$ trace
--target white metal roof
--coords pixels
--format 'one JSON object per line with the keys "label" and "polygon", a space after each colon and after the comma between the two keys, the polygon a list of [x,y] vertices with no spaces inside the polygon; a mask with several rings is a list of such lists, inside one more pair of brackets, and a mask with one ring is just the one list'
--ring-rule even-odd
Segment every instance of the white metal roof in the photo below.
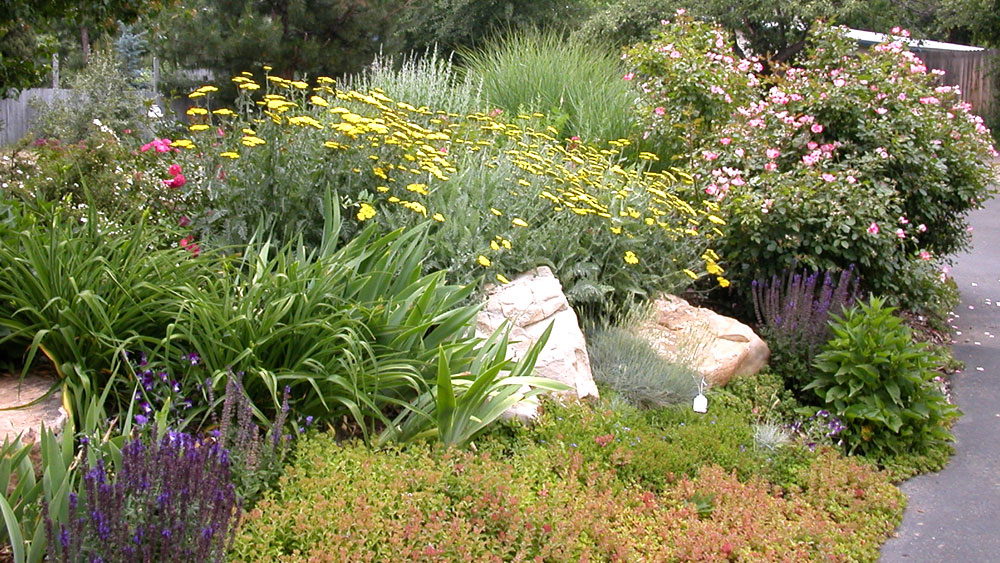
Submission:
{"label": "white metal roof", "polygon": [[985,48],[927,40],[919,40],[861,30],[850,29],[846,35],[850,38],[863,44],[878,44],[891,41],[897,39],[906,43],[911,49],[920,50],[959,51],[968,52],[981,51]]}

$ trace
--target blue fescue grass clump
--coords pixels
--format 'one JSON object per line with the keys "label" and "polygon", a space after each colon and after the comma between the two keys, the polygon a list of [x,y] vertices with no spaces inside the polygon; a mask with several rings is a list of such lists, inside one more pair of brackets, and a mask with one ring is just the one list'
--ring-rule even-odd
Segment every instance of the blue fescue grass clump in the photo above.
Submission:
{"label": "blue fescue grass clump", "polygon": [[71,493],[69,497],[70,521],[57,529],[48,519],[49,558],[53,561],[158,562],[222,561],[239,519],[241,509],[231,478],[229,453],[216,441],[170,430],[159,438],[154,431],[151,437],[131,439],[122,449],[122,459],[117,473],[110,475],[102,459],[90,465],[84,476],[80,494]]}

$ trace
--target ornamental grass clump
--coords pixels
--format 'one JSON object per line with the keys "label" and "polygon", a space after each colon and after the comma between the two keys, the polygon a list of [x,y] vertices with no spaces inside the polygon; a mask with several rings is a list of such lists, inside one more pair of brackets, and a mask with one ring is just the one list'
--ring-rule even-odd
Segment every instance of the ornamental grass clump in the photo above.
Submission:
{"label": "ornamental grass clump", "polygon": [[164,562],[223,561],[227,544],[233,536],[241,509],[231,480],[230,463],[227,451],[214,441],[171,430],[161,437],[135,438],[124,445],[117,472],[110,475],[102,459],[91,465],[84,475],[81,493],[69,493],[69,523],[59,526],[49,525],[48,535],[49,555],[53,561]]}

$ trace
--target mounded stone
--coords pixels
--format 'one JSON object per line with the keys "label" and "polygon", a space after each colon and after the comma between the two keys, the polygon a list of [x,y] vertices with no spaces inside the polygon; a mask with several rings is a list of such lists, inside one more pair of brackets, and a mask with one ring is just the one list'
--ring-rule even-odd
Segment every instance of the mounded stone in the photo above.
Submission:
{"label": "mounded stone", "polygon": [[[19,376],[0,374],[0,430],[7,439],[13,440],[20,434],[24,443],[36,441],[43,422],[46,428],[59,432],[66,423],[68,416],[62,405],[61,392],[57,391],[45,397],[55,382],[54,378],[32,375],[21,380]],[[43,397],[40,401],[32,405],[31,403]],[[25,406],[11,410],[6,409]]]}
{"label": "mounded stone", "polygon": [[[488,337],[506,321],[510,322],[508,358],[516,360],[524,356],[529,347],[538,341],[549,325],[553,325],[548,341],[537,358],[534,375],[561,381],[572,388],[563,395],[577,398],[600,397],[593,379],[586,343],[575,312],[570,306],[562,290],[561,284],[548,267],[541,266],[516,277],[507,284],[488,287],[486,293],[487,300],[477,319],[476,330],[477,336]],[[535,411],[529,402],[515,405],[507,415],[525,420],[533,419]]]}
{"label": "mounded stone", "polygon": [[703,374],[707,383],[714,386],[724,385],[734,377],[757,374],[767,364],[770,354],[768,346],[749,326],[705,308],[693,306],[683,299],[672,295],[666,295],[654,301],[654,314],[652,320],[640,327],[640,332],[660,354],[673,360],[692,362],[694,368]]}

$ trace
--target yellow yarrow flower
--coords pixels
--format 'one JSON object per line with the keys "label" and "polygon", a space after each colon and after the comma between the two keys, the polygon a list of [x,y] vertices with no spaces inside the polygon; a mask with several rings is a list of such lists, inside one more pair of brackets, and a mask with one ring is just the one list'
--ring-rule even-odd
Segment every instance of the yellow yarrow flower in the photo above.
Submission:
{"label": "yellow yarrow flower", "polygon": [[323,107],[329,107],[329,102],[323,98],[316,95],[310,96],[310,102],[316,105]]}
{"label": "yellow yarrow flower", "polygon": [[189,126],[189,130],[192,131],[202,131],[210,129],[209,125],[203,124],[197,124]]}
{"label": "yellow yarrow flower", "polygon": [[237,152],[228,151],[226,152],[220,153],[220,156],[232,159],[236,159],[240,158],[240,156]]}
{"label": "yellow yarrow flower", "polygon": [[422,183],[413,183],[407,185],[406,188],[407,190],[423,195],[429,195],[429,192],[427,190],[427,185]]}
{"label": "yellow yarrow flower", "polygon": [[480,254],[477,258],[478,265],[479,264],[484,267],[489,267],[493,264],[492,263],[488,258]]}
{"label": "yellow yarrow flower", "polygon": [[190,116],[199,115],[208,115],[208,110],[204,108],[196,106],[192,106],[194,107],[189,108],[185,113]]}
{"label": "yellow yarrow flower", "polygon": [[431,217],[436,221],[441,222],[445,222],[445,217],[440,213],[436,213]]}
{"label": "yellow yarrow flower", "polygon": [[694,272],[689,269],[683,269],[682,271],[692,279],[698,279],[698,275]]}
{"label": "yellow yarrow flower", "polygon": [[233,111],[227,108],[220,108],[222,109],[213,110],[212,113],[216,115],[225,116],[234,116],[235,114]]}
{"label": "yellow yarrow flower", "polygon": [[357,219],[362,222],[363,222],[376,216],[377,212],[370,204],[366,203],[362,203],[359,210],[357,214]]}
{"label": "yellow yarrow flower", "polygon": [[624,261],[628,264],[638,264],[639,260],[636,254],[632,251],[627,251],[624,256]]}
{"label": "yellow yarrow flower", "polygon": [[499,274],[496,274],[496,279],[502,283],[505,284],[509,284],[510,280],[501,274],[497,273]]}
{"label": "yellow yarrow flower", "polygon": [[247,82],[239,85],[239,89],[251,90],[255,90],[260,89],[260,85],[256,83],[252,82]]}
{"label": "yellow yarrow flower", "polygon": [[179,139],[172,142],[171,145],[172,147],[181,148],[194,148],[195,146],[193,142],[187,139]]}
{"label": "yellow yarrow flower", "polygon": [[718,283],[720,287],[725,288],[730,286],[730,281],[725,278],[720,276],[716,278]]}

